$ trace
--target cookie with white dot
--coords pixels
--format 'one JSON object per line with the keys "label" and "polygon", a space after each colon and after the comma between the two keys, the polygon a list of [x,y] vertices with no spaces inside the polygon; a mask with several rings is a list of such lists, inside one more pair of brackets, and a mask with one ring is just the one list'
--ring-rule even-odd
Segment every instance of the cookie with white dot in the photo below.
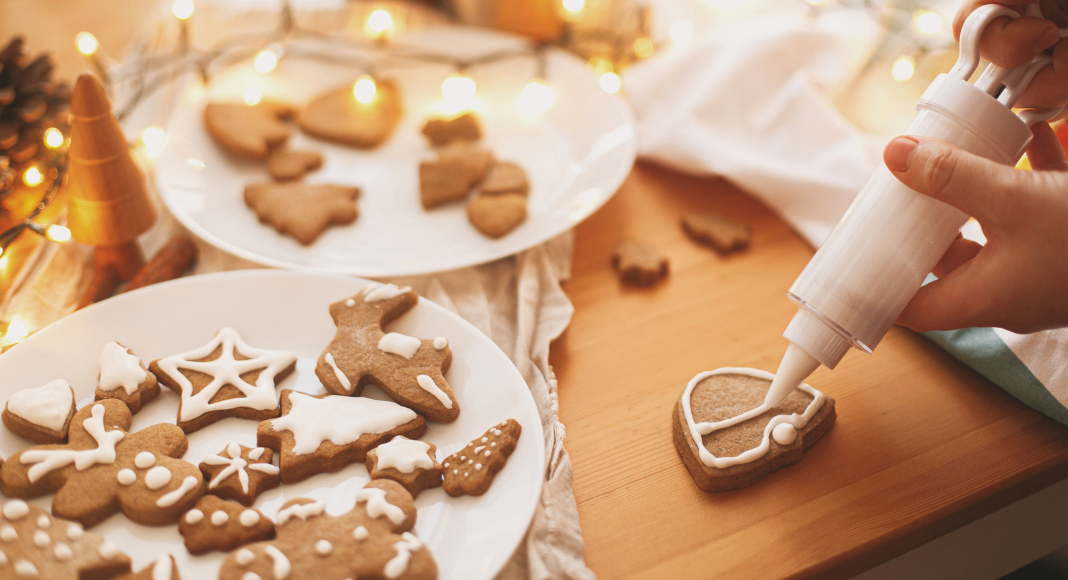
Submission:
{"label": "cookie with white dot", "polygon": [[117,580],[181,580],[179,570],[173,556],[167,555],[161,555],[156,561],[137,572],[122,576]]}
{"label": "cookie with white dot", "polygon": [[195,508],[185,513],[179,521],[179,532],[184,538],[185,545],[190,554],[199,555],[215,550],[227,552],[246,544],[273,538],[275,534],[275,524],[258,510],[246,507],[236,502],[224,500],[212,495],[204,495],[197,504]]}
{"label": "cookie with white dot", "polygon": [[512,418],[492,427],[461,450],[447,457],[442,463],[444,471],[443,487],[450,496],[456,497],[464,494],[477,496],[485,493],[491,485],[495,476],[505,465],[508,458],[515,449],[522,430],[521,425]]}
{"label": "cookie with white dot", "polygon": [[141,409],[143,404],[159,396],[161,390],[155,375],[147,370],[142,360],[127,347],[117,342],[108,342],[103,347],[99,361],[100,368],[98,378],[98,385],[95,392],[95,400],[110,398],[121,400],[129,407],[131,412],[135,414]]}
{"label": "cookie with white dot", "polygon": [[53,517],[44,510],[20,500],[10,500],[0,508],[0,578],[37,578],[53,580],[111,579],[130,572],[132,560],[114,545],[105,541],[101,536],[84,530],[80,524]]}
{"label": "cookie with white dot", "polygon": [[40,387],[25,389],[16,392],[9,398],[1,415],[3,423],[10,431],[36,443],[61,443],[66,441],[69,427],[76,410],[73,388],[64,379],[56,379]]}
{"label": "cookie with white dot", "polygon": [[280,482],[279,468],[272,464],[273,450],[263,447],[248,448],[231,441],[220,453],[205,457],[198,466],[208,482],[208,493],[227,499],[236,501],[246,506],[251,506],[258,494],[279,486]]}
{"label": "cookie with white dot", "polygon": [[417,497],[422,490],[442,486],[442,467],[436,459],[436,448],[435,444],[398,436],[368,452],[366,462],[368,471],[372,479],[389,479],[400,483],[413,497]]}

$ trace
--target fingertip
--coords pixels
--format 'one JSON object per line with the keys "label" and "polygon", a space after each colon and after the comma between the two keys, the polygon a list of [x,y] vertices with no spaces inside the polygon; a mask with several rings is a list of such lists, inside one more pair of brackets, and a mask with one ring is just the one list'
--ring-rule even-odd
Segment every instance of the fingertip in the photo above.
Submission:
{"label": "fingertip", "polygon": [[906,136],[899,136],[890,141],[884,149],[883,160],[889,170],[900,173],[908,171],[911,160],[919,144],[919,142],[914,138]]}
{"label": "fingertip", "polygon": [[1024,17],[1013,20],[1006,17],[1000,17],[991,22],[984,31],[980,40],[981,53],[984,58],[1002,67],[1016,67],[1029,62],[1038,54],[1059,42],[1059,32],[1053,23],[1042,18]]}

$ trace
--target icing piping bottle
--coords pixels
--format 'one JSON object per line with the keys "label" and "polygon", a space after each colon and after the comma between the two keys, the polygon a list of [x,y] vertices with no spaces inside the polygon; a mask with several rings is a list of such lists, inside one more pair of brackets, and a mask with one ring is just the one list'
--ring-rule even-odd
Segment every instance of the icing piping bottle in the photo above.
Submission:
{"label": "icing piping bottle", "polygon": [[[764,402],[775,406],[821,364],[832,370],[851,347],[871,353],[951,244],[969,216],[954,207],[907,188],[883,165],[873,174],[835,228],[788,291],[788,296],[799,308],[783,335],[790,343]],[[978,39],[988,23],[1000,16],[1018,17],[1017,13],[995,4],[978,8],[967,20],[961,35],[961,56],[949,74],[939,74],[919,100],[916,115],[904,134],[937,138],[950,142],[964,150],[1002,164],[1015,165],[1032,139],[1030,124],[1055,116],[1060,110],[1028,110],[1017,115],[1010,108],[1037,72],[1052,61],[1043,53],[1028,64],[1009,70],[991,64],[974,86],[968,82],[978,63]],[[1038,11],[1036,5],[1028,7],[1028,16]]]}

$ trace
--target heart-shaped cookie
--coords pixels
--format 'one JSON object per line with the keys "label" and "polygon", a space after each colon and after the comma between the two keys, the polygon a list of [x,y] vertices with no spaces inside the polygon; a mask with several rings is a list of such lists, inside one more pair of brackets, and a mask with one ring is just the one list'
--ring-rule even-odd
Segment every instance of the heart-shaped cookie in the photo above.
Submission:
{"label": "heart-shaped cookie", "polygon": [[293,115],[293,108],[282,103],[262,102],[253,106],[233,103],[209,103],[204,109],[204,120],[207,131],[218,144],[233,153],[245,157],[257,159],[266,158],[271,150],[284,144],[290,134],[290,128],[282,120]]}
{"label": "heart-shaped cookie", "polygon": [[323,155],[317,151],[309,150],[280,150],[271,154],[268,159],[268,170],[272,178],[277,181],[287,181],[301,178],[308,172],[319,169],[323,163]]}
{"label": "heart-shaped cookie", "polygon": [[748,486],[781,467],[800,461],[804,450],[811,446],[829,430],[836,417],[834,400],[804,383],[778,405],[772,408],[764,404],[764,398],[775,375],[764,371],[742,368],[723,368],[699,374],[691,379],[675,407],[673,415],[673,436],[677,451],[698,486],[709,491],[723,491]]}
{"label": "heart-shaped cookie", "polygon": [[525,220],[527,215],[526,196],[519,193],[507,193],[496,195],[480,195],[474,198],[467,206],[467,212],[470,223],[481,233],[491,238],[499,238],[509,233]]}
{"label": "heart-shaped cookie", "polygon": [[403,108],[399,91],[394,83],[388,80],[378,80],[374,97],[369,103],[362,103],[355,98],[351,84],[321,95],[309,102],[299,115],[298,124],[308,134],[322,139],[360,148],[373,148],[385,141],[395,128],[402,114]]}
{"label": "heart-shaped cookie", "polygon": [[8,400],[2,415],[2,420],[9,430],[36,443],[61,443],[66,441],[69,425],[75,413],[75,401],[73,388],[64,379],[56,379],[40,387],[20,390],[14,393]]}

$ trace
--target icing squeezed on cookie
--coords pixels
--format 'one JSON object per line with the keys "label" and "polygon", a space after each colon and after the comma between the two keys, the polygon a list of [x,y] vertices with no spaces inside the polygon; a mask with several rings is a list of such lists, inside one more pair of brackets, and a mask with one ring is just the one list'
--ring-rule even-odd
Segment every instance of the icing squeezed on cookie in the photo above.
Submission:
{"label": "icing squeezed on cookie", "polygon": [[36,425],[55,431],[62,431],[73,404],[73,394],[68,381],[61,379],[56,379],[40,387],[20,390],[15,393],[8,399],[7,406],[8,411]]}
{"label": "icing squeezed on cookie", "polygon": [[347,391],[351,391],[352,387],[351,383],[347,377],[338,367],[332,354],[327,352],[324,357],[325,360],[332,369],[337,379]]}
{"label": "icing squeezed on cookie", "polygon": [[399,287],[395,284],[373,284],[369,285],[362,290],[364,297],[364,301],[369,303],[384,300],[392,299],[411,291],[411,288],[407,286],[403,287]]}
{"label": "icing squeezed on cookie", "polygon": [[418,538],[409,532],[403,532],[401,541],[394,544],[396,554],[392,559],[388,561],[384,569],[385,575],[391,579],[398,578],[407,570],[411,557],[413,551],[418,550],[422,548],[422,544]]}
{"label": "icing squeezed on cookie", "polygon": [[398,333],[391,332],[384,335],[380,340],[377,347],[384,352],[398,355],[410,360],[416,353],[421,345],[421,340],[417,338]]}
{"label": "icing squeezed on cookie", "polygon": [[104,347],[100,357],[100,372],[98,388],[103,391],[112,391],[121,387],[128,395],[133,395],[141,383],[147,379],[148,375],[147,371],[142,367],[140,358],[128,352],[127,348],[115,342],[108,342]]}
{"label": "icing squeezed on cookie", "polygon": [[446,409],[452,409],[453,405],[452,401],[436,383],[430,376],[421,374],[417,376],[417,382],[419,386],[439,400]]}
{"label": "icing squeezed on cookie", "polygon": [[403,473],[413,473],[417,468],[426,469],[433,469],[434,463],[428,454],[430,445],[422,441],[412,440],[402,436],[396,436],[389,442],[376,447],[377,462],[376,469],[383,469],[393,468]]}
{"label": "icing squeezed on cookie", "polygon": [[113,464],[116,458],[115,445],[125,437],[125,433],[121,430],[106,431],[104,425],[105,407],[96,403],[91,410],[91,417],[84,421],[83,426],[98,444],[97,448],[84,450],[62,449],[29,449],[20,456],[21,464],[36,464],[28,470],[28,478],[31,483],[35,482],[52,471],[73,463],[79,472],[99,463]]}
{"label": "icing squeezed on cookie", "polygon": [[412,410],[389,401],[383,401],[362,397],[328,396],[320,399],[303,393],[293,392],[288,399],[292,405],[288,413],[277,419],[271,420],[271,427],[278,431],[289,431],[293,433],[295,442],[293,453],[300,455],[314,453],[325,440],[338,445],[344,445],[355,441],[365,434],[388,432],[417,418],[417,414]]}
{"label": "icing squeezed on cookie", "polygon": [[385,489],[366,487],[357,491],[355,495],[357,507],[362,503],[366,503],[366,512],[373,518],[377,518],[385,516],[395,524],[400,525],[405,519],[404,511],[399,507],[388,502]]}

